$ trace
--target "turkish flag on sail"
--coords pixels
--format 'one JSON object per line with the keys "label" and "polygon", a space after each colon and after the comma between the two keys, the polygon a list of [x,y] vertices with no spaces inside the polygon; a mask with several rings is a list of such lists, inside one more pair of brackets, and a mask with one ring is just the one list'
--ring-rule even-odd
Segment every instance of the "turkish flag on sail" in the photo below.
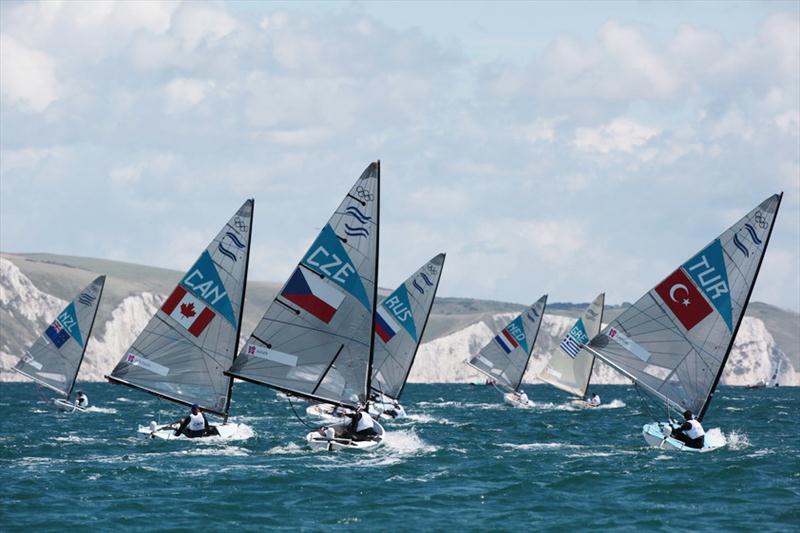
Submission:
{"label": "turkish flag on sail", "polygon": [[654,289],[686,329],[690,330],[712,312],[712,308],[693,283],[679,267],[660,284]]}
{"label": "turkish flag on sail", "polygon": [[214,317],[215,313],[206,304],[182,287],[178,285],[173,292],[163,305],[162,310],[186,329],[195,337],[199,337]]}

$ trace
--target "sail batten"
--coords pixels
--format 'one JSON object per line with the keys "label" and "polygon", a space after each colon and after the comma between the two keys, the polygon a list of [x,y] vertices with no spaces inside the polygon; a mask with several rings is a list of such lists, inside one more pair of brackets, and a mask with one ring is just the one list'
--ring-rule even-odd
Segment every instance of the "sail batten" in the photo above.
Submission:
{"label": "sail batten", "polygon": [[91,335],[106,278],[105,276],[99,276],[79,293],[54,319],[18,362],[14,370],[41,385],[69,399],[74,387]]}
{"label": "sail batten", "polygon": [[231,376],[293,394],[328,403],[349,406],[367,402],[373,346],[371,323],[374,319],[377,285],[380,168],[377,162],[369,165],[356,181],[300,261],[265,313],[227,373]]}
{"label": "sail batten", "polygon": [[590,344],[595,355],[677,409],[689,409],[701,419],[705,414],[723,371],[755,283],[772,232],[782,196],[776,194],[764,201],[677,268],[606,327]]}
{"label": "sail batten", "polygon": [[230,406],[232,379],[222,373],[233,361],[236,353],[243,309],[254,203],[252,199],[246,201],[228,221],[182,278],[107,378],[113,382],[123,384],[183,405],[197,404],[205,410],[226,417]]}
{"label": "sail batten", "polygon": [[371,392],[379,393],[394,399],[399,399],[411,369],[425,330],[441,277],[445,256],[442,252],[428,261],[391,293],[378,304],[374,325],[375,359],[372,374]]}
{"label": "sail batten", "polygon": [[480,352],[470,359],[467,363],[494,381],[503,388],[515,391],[520,387],[540,329],[546,305],[547,295],[544,295],[528,309],[519,315],[497,334]]}
{"label": "sail batten", "polygon": [[601,330],[605,293],[597,296],[573,325],[553,352],[550,359],[538,376],[539,379],[559,389],[579,397],[585,399],[594,362],[594,355],[583,347]]}

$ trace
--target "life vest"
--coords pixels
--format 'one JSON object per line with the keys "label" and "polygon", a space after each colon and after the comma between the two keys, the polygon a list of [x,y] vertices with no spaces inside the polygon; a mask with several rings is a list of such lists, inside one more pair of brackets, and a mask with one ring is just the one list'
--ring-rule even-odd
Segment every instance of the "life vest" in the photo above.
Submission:
{"label": "life vest", "polygon": [[88,407],[89,402],[88,401],[88,397],[85,395],[79,395],[76,399],[76,405],[80,407]]}
{"label": "life vest", "polygon": [[687,422],[692,426],[690,430],[685,432],[686,436],[691,439],[696,439],[700,437],[703,437],[705,433],[703,428],[701,424],[698,420],[692,419]]}
{"label": "life vest", "polygon": [[187,428],[191,431],[201,431],[205,429],[205,421],[204,417],[201,412],[196,415],[194,414],[190,414],[190,420]]}
{"label": "life vest", "polygon": [[366,429],[373,428],[374,426],[374,422],[372,418],[366,411],[362,411],[358,420],[356,431],[359,432]]}

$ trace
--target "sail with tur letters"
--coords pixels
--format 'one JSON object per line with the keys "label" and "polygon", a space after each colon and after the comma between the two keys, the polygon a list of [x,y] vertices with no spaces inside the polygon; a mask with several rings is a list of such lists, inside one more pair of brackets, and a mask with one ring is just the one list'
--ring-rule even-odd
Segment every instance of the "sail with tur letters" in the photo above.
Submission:
{"label": "sail with tur letters", "polygon": [[514,319],[504,328],[476,355],[469,360],[468,364],[495,381],[497,385],[503,388],[515,391],[519,389],[527,367],[540,328],[546,305],[547,295],[544,295],[529,308]]}
{"label": "sail with tur letters", "polygon": [[594,363],[594,355],[582,347],[600,332],[602,321],[605,293],[597,296],[571,328],[555,349],[548,363],[537,378],[560,389],[584,399],[590,380]]}
{"label": "sail with tur letters", "polygon": [[25,353],[14,368],[17,372],[54,391],[68,398],[72,392],[88,343],[105,283],[105,276],[99,276],[76,296],[53,321],[44,332]]}
{"label": "sail with tur letters", "polygon": [[230,219],[187,272],[119,362],[107,379],[112,382],[127,385],[184,405],[198,404],[203,410],[226,416],[229,408],[232,380],[222,373],[232,364],[237,352],[245,290],[252,229],[254,200],[246,201]]}
{"label": "sail with tur letters", "polygon": [[637,383],[646,392],[678,411],[689,409],[702,419],[710,403],[730,352],[747,305],[772,232],[782,196],[776,194],[767,199],[681,265],[608,325],[587,347],[595,355]]}
{"label": "sail with tur letters", "polygon": [[373,328],[377,287],[380,163],[370,164],[357,180],[321,231],[268,308],[228,372],[230,376],[322,402],[352,407],[367,402],[373,352]]}
{"label": "sail with tur letters", "polygon": [[440,279],[446,254],[441,253],[425,264],[379,304],[376,314],[375,325],[375,347],[373,368],[372,391],[395,399],[399,399],[409,374],[426,327]]}

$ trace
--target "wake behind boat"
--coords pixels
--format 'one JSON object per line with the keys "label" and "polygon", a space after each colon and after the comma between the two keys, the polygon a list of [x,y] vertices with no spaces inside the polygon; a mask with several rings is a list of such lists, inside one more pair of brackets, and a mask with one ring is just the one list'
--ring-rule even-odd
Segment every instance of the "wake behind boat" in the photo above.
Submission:
{"label": "wake behind boat", "polygon": [[[233,380],[222,373],[235,359],[240,332],[251,240],[254,200],[246,201],[226,224],[185,275],[106,379],[113,383],[125,385],[184,406],[192,406],[192,412],[180,425],[152,423],[139,431],[150,438],[172,440],[176,437],[231,439],[254,432],[249,426],[228,422]],[[223,417],[222,423],[210,424],[202,411]]]}
{"label": "wake behind boat", "polygon": [[[364,441],[356,445],[350,443],[348,449],[368,449],[381,444],[384,430],[363,408],[369,401],[375,338],[373,327],[376,318],[380,184],[380,162],[369,165],[357,180],[270,305],[226,375],[269,387],[303,399],[350,409],[353,419],[350,425],[338,424],[307,433],[306,440],[313,449],[341,450],[345,441]],[[321,446],[320,439],[327,440],[328,446]]]}
{"label": "wake behind boat", "polygon": [[514,407],[527,408],[533,405],[520,387],[538,335],[546,305],[547,295],[544,295],[528,309],[515,318],[472,358],[466,363],[494,381],[494,386],[503,392],[503,400]]}
{"label": "wake behind boat", "polygon": [[777,194],[767,199],[674,271],[612,322],[586,346],[588,350],[630,379],[658,404],[670,411],[684,414],[684,423],[648,424],[643,427],[643,436],[648,444],[662,449],[712,451],[725,445],[709,442],[701,423],[709,407],[748,304],[772,231],[782,196]]}
{"label": "wake behind boat", "polygon": [[40,387],[54,392],[64,397],[53,400],[55,407],[64,412],[86,412],[85,406],[88,406],[88,400],[80,391],[75,402],[69,400],[77,378],[90,338],[105,283],[105,276],[99,276],[85,288],[69,303],[26,352],[14,368],[16,372],[33,380]]}

